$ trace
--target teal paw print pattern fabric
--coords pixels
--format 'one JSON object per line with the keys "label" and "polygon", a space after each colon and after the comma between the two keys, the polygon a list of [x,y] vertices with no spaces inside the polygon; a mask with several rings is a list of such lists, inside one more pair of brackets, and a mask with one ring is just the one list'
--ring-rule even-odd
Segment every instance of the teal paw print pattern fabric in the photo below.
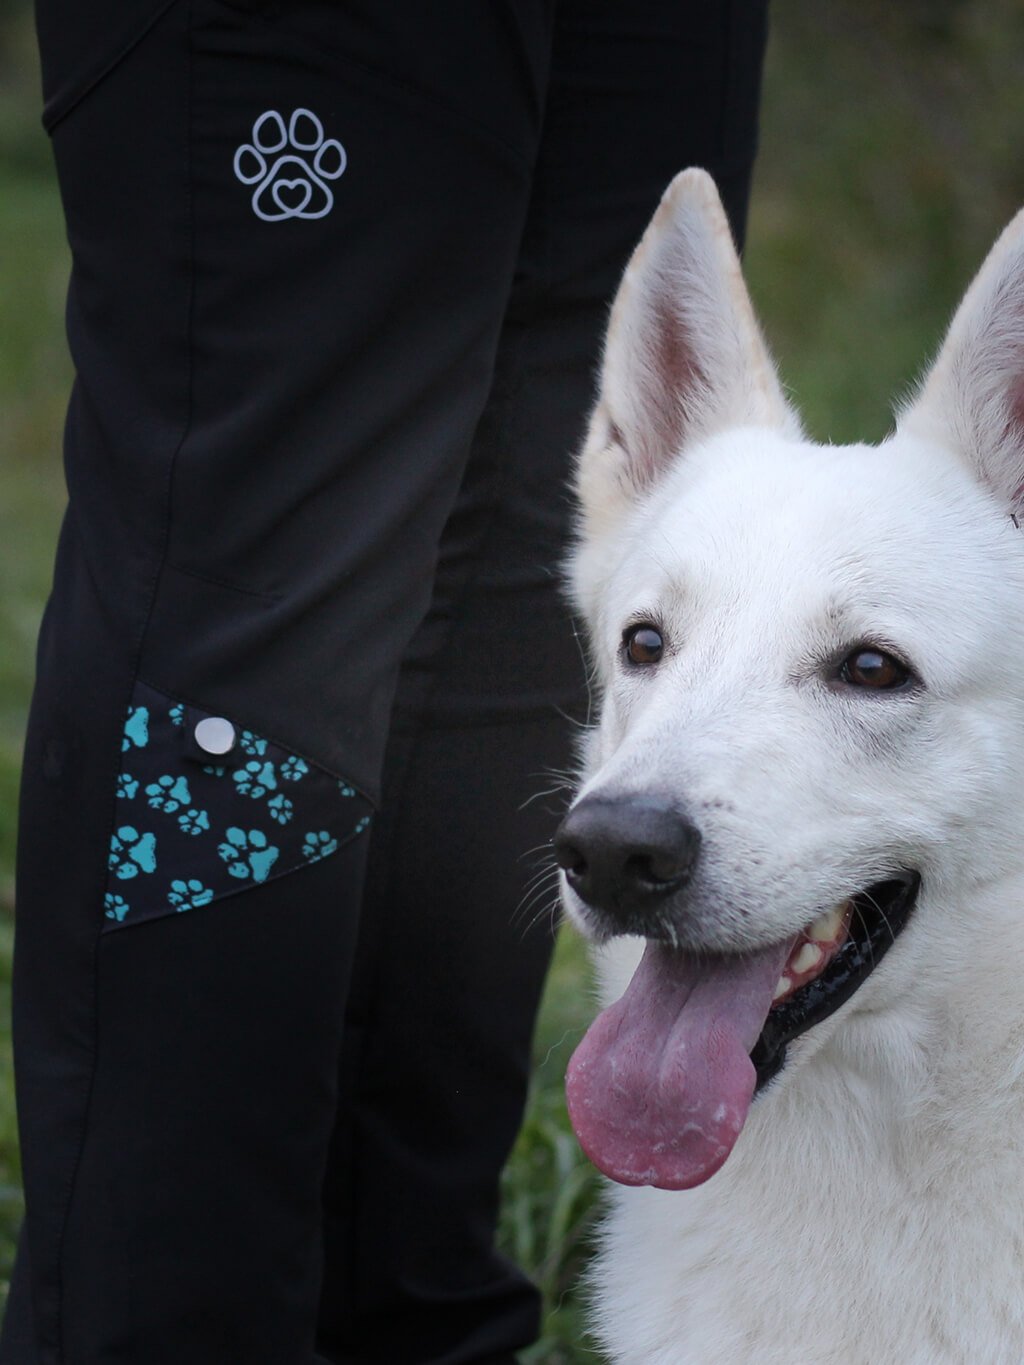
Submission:
{"label": "teal paw print pattern fabric", "polygon": [[202,907],[327,857],[368,828],[372,811],[369,800],[346,781],[226,716],[235,739],[227,752],[209,753],[198,740],[209,714],[142,683],[137,685],[125,721],[114,825],[108,855],[108,879],[104,904],[104,932]]}

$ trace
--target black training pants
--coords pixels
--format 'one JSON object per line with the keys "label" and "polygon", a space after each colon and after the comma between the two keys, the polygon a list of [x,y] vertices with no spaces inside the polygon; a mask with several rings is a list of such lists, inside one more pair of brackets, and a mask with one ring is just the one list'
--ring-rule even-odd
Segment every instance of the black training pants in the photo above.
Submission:
{"label": "black training pants", "polygon": [[580,711],[582,668],[556,580],[568,528],[567,472],[588,404],[605,310],[626,257],[672,173],[690,162],[711,168],[741,231],[754,144],[765,0],[296,0],[37,0],[47,105],[73,257],[67,324],[76,370],[65,448],[69,503],[39,649],[38,678],[25,754],[16,942],[15,1041],[27,1215],[0,1353],[3,1365],[297,1365],[329,1362],[506,1362],[537,1330],[534,1291],[492,1249],[498,1174],[520,1121],[533,1016],[550,948],[550,926],[516,914],[555,819],[551,800],[527,801],[573,760],[567,714]]}

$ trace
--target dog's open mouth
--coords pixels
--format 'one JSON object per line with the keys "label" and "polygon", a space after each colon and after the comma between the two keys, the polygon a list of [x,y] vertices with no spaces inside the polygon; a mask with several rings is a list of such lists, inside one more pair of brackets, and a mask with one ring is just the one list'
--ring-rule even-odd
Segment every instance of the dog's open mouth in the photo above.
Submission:
{"label": "dog's open mouth", "polygon": [[607,1175],[621,1183],[682,1190],[703,1183],[725,1162],[743,1127],[755,1089],[767,1083],[783,1066],[788,1043],[833,1013],[857,991],[905,926],[915,903],[920,882],[917,873],[905,873],[876,884],[816,919],[796,938],[746,956],[693,955],[651,940],[624,996],[597,1018],[571,1060],[567,1078],[567,1096],[573,1127],[588,1157]]}
{"label": "dog's open mouth", "polygon": [[751,1054],[760,1090],[784,1065],[786,1045],[837,1010],[857,990],[901,932],[914,906],[920,881],[917,874],[907,873],[876,885],[818,918],[795,942],[774,991],[772,1006]]}

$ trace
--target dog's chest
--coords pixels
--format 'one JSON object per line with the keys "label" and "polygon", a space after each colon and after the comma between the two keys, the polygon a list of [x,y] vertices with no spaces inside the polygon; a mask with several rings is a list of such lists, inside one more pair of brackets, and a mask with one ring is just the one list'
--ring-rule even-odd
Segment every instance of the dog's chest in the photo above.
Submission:
{"label": "dog's chest", "polygon": [[960,1365],[969,1359],[1009,1365],[1024,1359],[1024,1251],[1015,1189],[994,1216],[993,1199],[957,1180],[922,1180],[875,1147],[871,1157],[851,1136],[844,1148],[833,1125],[827,1145],[812,1133],[774,1132],[774,1160],[746,1142],[708,1185],[690,1192],[618,1191],[599,1274],[608,1311],[601,1325],[612,1360],[621,1365],[850,1365]]}

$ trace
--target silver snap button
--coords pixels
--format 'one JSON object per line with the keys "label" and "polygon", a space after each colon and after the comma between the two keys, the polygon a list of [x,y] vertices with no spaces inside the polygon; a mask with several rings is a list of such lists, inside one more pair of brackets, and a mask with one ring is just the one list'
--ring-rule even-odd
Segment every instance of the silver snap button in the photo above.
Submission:
{"label": "silver snap button", "polygon": [[237,736],[234,725],[224,717],[206,717],[197,723],[194,732],[194,737],[197,744],[204,752],[214,756],[222,756],[227,754],[235,747]]}

